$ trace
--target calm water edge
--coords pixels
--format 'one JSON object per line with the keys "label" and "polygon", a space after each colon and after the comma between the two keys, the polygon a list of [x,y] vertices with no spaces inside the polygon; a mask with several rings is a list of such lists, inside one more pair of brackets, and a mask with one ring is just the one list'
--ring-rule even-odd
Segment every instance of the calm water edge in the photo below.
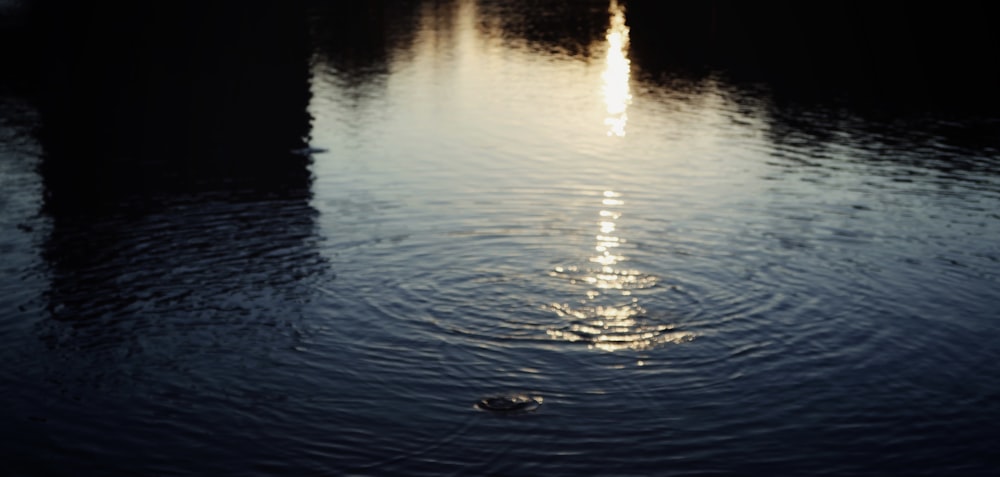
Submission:
{"label": "calm water edge", "polygon": [[[807,91],[735,68],[683,68],[655,60],[666,47],[650,43],[629,4],[612,2],[428,1],[310,3],[255,16],[227,7],[190,13],[151,9],[159,20],[131,25],[108,21],[85,42],[48,31],[51,43],[38,49],[48,79],[0,84],[0,475],[995,475],[1000,466],[1000,136],[1000,114],[921,108],[919,95],[855,101],[857,90],[821,84]],[[500,416],[473,407],[480,398],[519,393],[544,399],[534,412]],[[64,26],[72,20],[47,12],[36,21]],[[190,33],[186,43],[169,36],[175,27]]]}

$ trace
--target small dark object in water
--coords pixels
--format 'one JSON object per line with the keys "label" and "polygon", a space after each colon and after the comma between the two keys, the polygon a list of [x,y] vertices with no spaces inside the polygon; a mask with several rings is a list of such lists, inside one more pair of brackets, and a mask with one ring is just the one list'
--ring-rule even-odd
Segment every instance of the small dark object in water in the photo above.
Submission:
{"label": "small dark object in water", "polygon": [[498,413],[516,413],[533,411],[539,407],[543,400],[541,396],[531,396],[521,394],[516,395],[489,397],[482,399],[475,404],[477,408]]}
{"label": "small dark object in water", "polygon": [[309,156],[315,154],[320,154],[328,152],[328,149],[316,147],[303,147],[305,148],[294,149],[289,152],[293,154],[301,156]]}

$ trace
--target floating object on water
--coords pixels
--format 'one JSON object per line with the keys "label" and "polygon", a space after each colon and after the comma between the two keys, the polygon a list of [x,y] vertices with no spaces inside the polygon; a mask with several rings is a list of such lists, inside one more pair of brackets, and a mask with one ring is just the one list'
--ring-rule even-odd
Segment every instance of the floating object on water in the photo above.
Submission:
{"label": "floating object on water", "polygon": [[543,400],[542,396],[532,396],[522,394],[508,395],[483,398],[474,405],[479,409],[499,413],[509,414],[534,411],[540,406]]}
{"label": "floating object on water", "polygon": [[295,149],[288,151],[294,155],[307,156],[315,154],[319,154],[328,152],[328,149],[316,147],[305,147],[303,148]]}

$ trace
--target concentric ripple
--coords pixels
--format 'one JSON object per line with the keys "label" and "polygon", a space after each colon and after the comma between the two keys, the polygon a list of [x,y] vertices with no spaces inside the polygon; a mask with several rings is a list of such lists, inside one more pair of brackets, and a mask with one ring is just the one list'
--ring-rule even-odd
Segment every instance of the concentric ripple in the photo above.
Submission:
{"label": "concentric ripple", "polygon": [[585,343],[591,348],[609,351],[628,349],[644,350],[668,343],[680,343],[694,339],[694,333],[678,330],[676,324],[665,320],[654,319],[640,304],[640,299],[633,295],[637,292],[654,288],[660,280],[658,276],[622,266],[629,260],[622,248],[628,243],[618,232],[618,221],[622,216],[625,203],[621,193],[611,190],[602,192],[596,223],[598,231],[595,236],[594,255],[590,256],[586,266],[572,265],[554,267],[547,275],[562,280],[585,296],[577,306],[564,303],[548,303],[543,308],[556,314],[565,323],[548,329],[547,334],[554,339]]}
{"label": "concentric ripple", "polygon": [[676,330],[676,325],[664,323],[650,318],[644,309],[634,303],[623,306],[597,306],[592,308],[576,309],[564,304],[553,304],[547,308],[568,321],[567,325],[559,329],[548,329],[548,335],[554,338],[575,342],[587,343],[589,347],[606,351],[614,351],[623,349],[644,350],[668,343],[681,343],[694,339],[694,333]]}

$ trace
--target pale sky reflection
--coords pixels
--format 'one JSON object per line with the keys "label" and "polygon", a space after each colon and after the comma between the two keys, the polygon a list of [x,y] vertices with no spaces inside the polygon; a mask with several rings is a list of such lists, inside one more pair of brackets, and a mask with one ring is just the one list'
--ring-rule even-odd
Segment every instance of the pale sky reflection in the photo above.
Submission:
{"label": "pale sky reflection", "polygon": [[629,39],[629,29],[625,22],[625,9],[616,0],[612,0],[610,8],[611,22],[606,38],[607,42],[606,67],[602,74],[603,84],[602,89],[607,112],[604,122],[608,127],[607,136],[625,136],[625,128],[627,120],[627,108],[632,98],[629,85],[630,69],[630,61],[627,56],[627,51]]}

